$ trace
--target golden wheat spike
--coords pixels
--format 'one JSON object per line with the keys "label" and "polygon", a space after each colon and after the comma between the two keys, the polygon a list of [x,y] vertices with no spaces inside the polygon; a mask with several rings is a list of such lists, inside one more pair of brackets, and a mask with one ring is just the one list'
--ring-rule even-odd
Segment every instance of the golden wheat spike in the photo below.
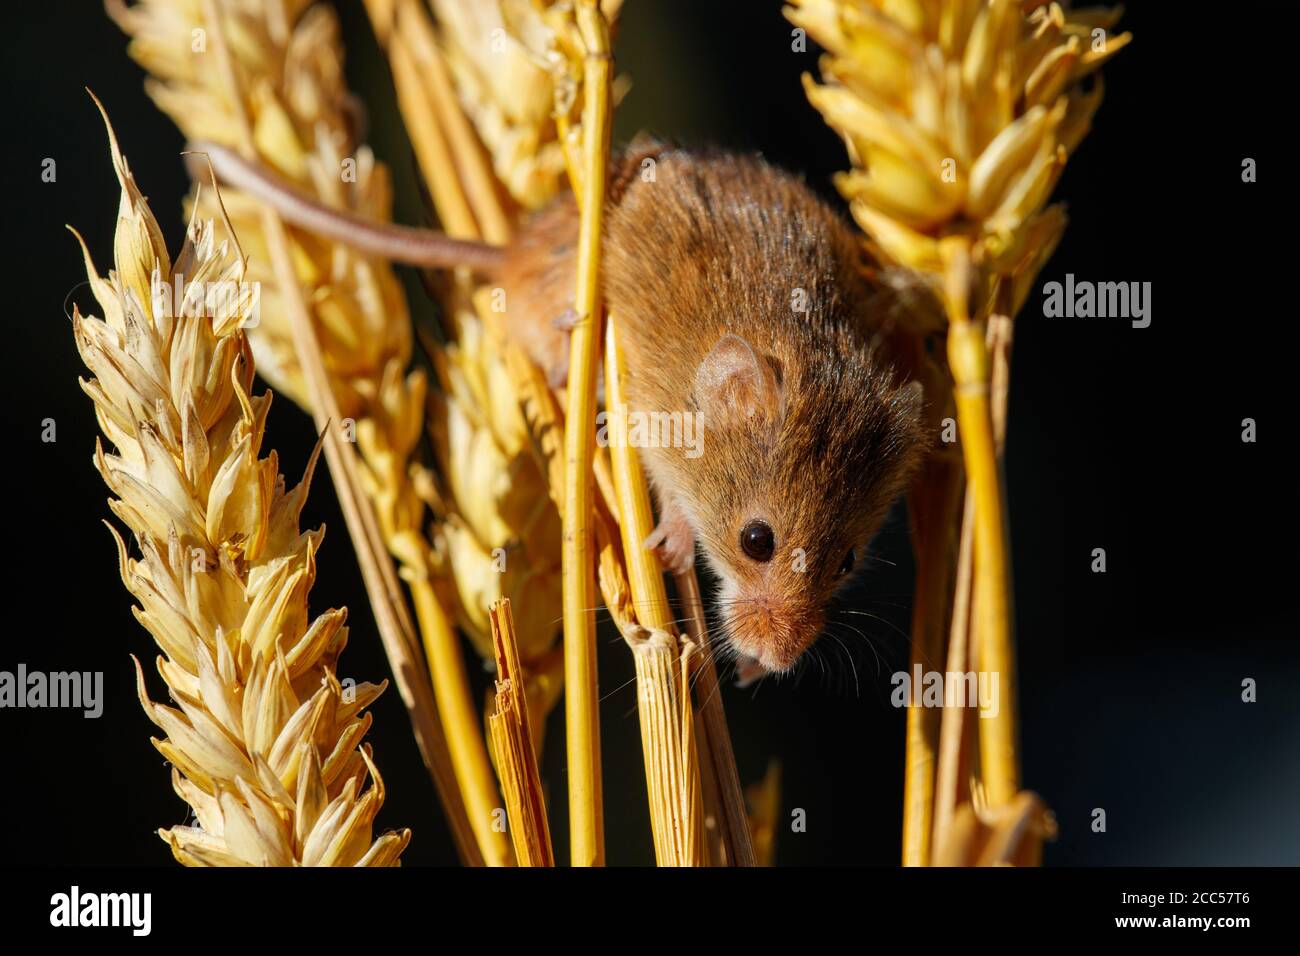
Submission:
{"label": "golden wheat spike", "polygon": [[105,317],[73,316],[77,347],[94,378],[82,382],[113,453],[96,444],[95,465],[114,495],[109,505],[134,536],[142,555],[134,560],[115,529],[122,581],[140,603],[135,614],[162,650],[157,665],[176,707],[151,702],[137,661],[137,681],[142,707],[166,736],[153,742],[173,766],[173,787],[192,808],[197,823],[159,831],[178,861],[188,865],[394,865],[411,837],[409,829],[372,839],[371,825],[385,795],[364,737],[372,719],[365,710],[387,684],[342,687],[333,669],[347,637],[344,608],[309,617],[307,601],[323,530],[300,532],[298,524],[311,476],[287,492],[274,454],[258,459],[271,394],[252,395],[253,359],[243,330],[259,309],[258,288],[248,280],[243,254],[215,241],[212,222],[192,218],[181,253],[173,261],[109,126],[109,140],[122,195],[115,239],[115,270],[100,278],[82,241],[89,281]]}
{"label": "golden wheat spike", "polygon": [[[483,738],[456,651],[454,632],[436,591],[419,487],[428,482],[411,457],[422,436],[426,383],[422,370],[407,372],[413,340],[404,296],[389,265],[309,235],[288,231],[252,199],[234,193],[228,198],[232,216],[250,250],[254,277],[267,290],[263,321],[249,333],[268,379],[313,414],[322,431],[331,422],[325,450],[393,667],[465,861],[509,862],[509,844],[490,824],[498,799]],[[392,196],[387,172],[366,147],[354,143],[355,115],[343,79],[337,20],[326,6],[234,0],[148,0],[129,8],[110,0],[109,11],[132,37],[131,52],[153,75],[150,94],[191,140],[210,140],[253,156],[323,203],[372,219],[388,219]],[[417,680],[422,637],[436,695]],[[419,634],[412,622],[393,559],[414,598]]]}

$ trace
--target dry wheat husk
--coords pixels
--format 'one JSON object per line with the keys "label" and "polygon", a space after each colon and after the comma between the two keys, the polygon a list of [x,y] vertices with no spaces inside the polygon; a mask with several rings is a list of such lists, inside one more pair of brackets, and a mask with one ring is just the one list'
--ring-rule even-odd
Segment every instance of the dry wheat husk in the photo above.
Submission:
{"label": "dry wheat husk", "polygon": [[503,600],[491,606],[491,616],[497,676],[493,711],[488,719],[495,763],[501,781],[510,832],[519,866],[554,866],[554,860],[546,809],[546,803],[537,761],[537,747],[525,678],[519,661],[510,602]]}
{"label": "dry wheat husk", "polygon": [[[1129,43],[1131,35],[1109,33],[1120,12],[1098,8],[1073,12],[1067,5],[1039,0],[791,0],[785,15],[828,51],[820,62],[822,84],[805,77],[808,98],[846,143],[854,169],[837,177],[837,185],[882,261],[908,267],[938,287],[945,270],[940,244],[947,236],[965,237],[983,282],[979,299],[989,298],[989,280],[999,278],[1008,285],[1007,309],[1014,316],[1064,227],[1060,208],[1043,208],[1069,156],[1085,135],[1102,96],[1100,81],[1088,90],[1079,83]],[[910,318],[923,321],[932,317],[920,311]]]}

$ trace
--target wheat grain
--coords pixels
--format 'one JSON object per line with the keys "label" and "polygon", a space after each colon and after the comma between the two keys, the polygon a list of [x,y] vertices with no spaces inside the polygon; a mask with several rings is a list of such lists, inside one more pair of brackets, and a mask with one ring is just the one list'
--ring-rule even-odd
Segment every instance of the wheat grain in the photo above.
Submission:
{"label": "wheat grain", "polygon": [[134,559],[115,530],[122,581],[140,603],[134,614],[163,650],[157,665],[176,707],[151,702],[137,661],[138,694],[148,716],[167,736],[153,744],[173,765],[173,787],[193,809],[198,824],[159,831],[178,860],[189,865],[392,865],[410,840],[408,829],[372,840],[372,823],[385,793],[364,737],[373,719],[364,710],[387,685],[340,683],[334,667],[347,639],[345,608],[309,617],[307,599],[324,530],[299,532],[298,522],[311,477],[287,492],[274,454],[258,459],[271,394],[252,395],[254,365],[243,327],[258,306],[256,286],[248,282],[244,258],[215,243],[213,222],[192,218],[180,256],[171,261],[155,220],[133,179],[110,127],[109,137],[122,195],[115,239],[115,271],[101,279],[82,240],[89,281],[105,318],[73,315],[78,350],[94,377],[83,383],[113,454],[97,443],[95,465],[115,496],[109,506],[134,535],[142,557]]}

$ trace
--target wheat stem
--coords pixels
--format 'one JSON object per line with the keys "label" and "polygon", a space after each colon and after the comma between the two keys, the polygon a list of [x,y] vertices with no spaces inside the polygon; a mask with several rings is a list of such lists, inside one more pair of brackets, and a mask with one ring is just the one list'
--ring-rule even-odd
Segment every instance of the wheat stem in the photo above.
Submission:
{"label": "wheat stem", "polygon": [[678,595],[687,613],[687,630],[696,650],[693,659],[694,688],[703,721],[703,744],[709,751],[722,813],[723,832],[727,850],[727,860],[736,866],[749,867],[757,864],[752,834],[735,760],[729,729],[721,700],[721,690],[709,642],[708,627],[696,572],[692,569],[688,573],[675,576]]}
{"label": "wheat stem", "polygon": [[632,650],[637,674],[638,707],[656,858],[660,866],[702,866],[705,862],[703,815],[698,764],[694,755],[693,718],[690,704],[689,667],[672,634],[632,625],[623,634]]}
{"label": "wheat stem", "polygon": [[448,146],[432,101],[422,82],[414,58],[404,43],[389,43],[388,54],[402,114],[407,124],[407,130],[444,231],[454,237],[467,238],[477,235],[478,230],[468,203],[460,187]]}
{"label": "wheat stem", "polygon": [[512,863],[504,835],[492,825],[500,802],[495,777],[488,759],[478,711],[474,708],[469,692],[469,680],[459,639],[429,581],[413,581],[411,587],[435,697],[445,730],[452,763],[479,847],[488,865],[500,866]]}
{"label": "wheat stem", "polygon": [[595,450],[596,384],[603,310],[599,297],[600,244],[611,121],[609,96],[611,76],[607,26],[594,0],[583,0],[576,12],[586,49],[584,64],[583,143],[575,309],[580,318],[572,331],[565,432],[566,488],[563,515],[563,603],[571,864],[577,866],[604,865],[604,847],[594,603],[595,595],[593,533],[593,461]]}
{"label": "wheat stem", "polygon": [[[642,626],[661,635],[654,643],[629,640],[637,663],[638,699],[657,858],[661,865],[702,865],[704,861],[703,811],[699,803],[699,762],[694,739],[694,716],[687,682],[677,695],[676,681],[689,677],[689,657],[684,657],[675,633],[659,560],[644,544],[653,527],[653,512],[638,452],[626,439],[627,431],[623,357],[617,339],[617,317],[609,315],[605,327],[605,402],[608,433],[618,437],[609,450],[623,549],[636,619]],[[658,706],[667,700],[675,702],[673,707]]]}
{"label": "wheat stem", "polygon": [[1002,488],[995,446],[990,399],[990,374],[985,325],[970,320],[966,294],[971,286],[969,243],[955,236],[939,243],[947,265],[945,291],[950,322],[948,341],[949,364],[952,369],[964,460],[974,499],[974,638],[982,670],[998,677],[998,712],[979,721],[981,776],[991,806],[1008,805],[1019,789],[1015,676],[1009,612],[1009,577]]}
{"label": "wheat stem", "polygon": [[399,0],[397,17],[398,33],[410,47],[413,59],[422,69],[420,75],[425,81],[429,101],[433,104],[435,113],[443,122],[448,143],[467,202],[478,224],[480,238],[494,244],[506,244],[512,231],[508,217],[498,197],[495,181],[469,121],[457,102],[452,80],[429,19],[417,0]]}
{"label": "wheat stem", "polygon": [[[944,707],[941,715],[933,800],[933,834],[930,845],[935,855],[948,844],[956,808],[968,795],[962,791],[964,771],[968,771],[970,754],[965,744],[967,736],[966,707]],[[974,495],[968,486],[965,490],[954,584],[945,670],[949,673],[965,673],[970,665],[969,654],[971,590],[973,558]]]}
{"label": "wheat stem", "polygon": [[[934,669],[942,658],[956,544],[954,530],[962,485],[962,472],[959,464],[944,458],[934,462],[914,482],[909,497],[916,565],[910,668],[914,674],[918,665],[924,672]],[[903,866],[928,866],[931,854],[930,838],[933,828],[935,767],[938,750],[941,717],[949,711],[908,705],[907,714],[903,833]]]}
{"label": "wheat stem", "polygon": [[627,401],[624,391],[624,360],[618,343],[617,317],[611,314],[606,317],[604,365],[605,399],[607,433],[619,439],[610,443],[609,454],[621,531],[621,537],[638,622],[648,629],[671,630],[673,626],[661,567],[657,555],[643,544],[654,528],[654,519],[648,490],[637,450],[628,442]]}
{"label": "wheat stem", "polygon": [[[969,790],[963,788],[964,776],[972,772],[972,750],[967,744],[970,729],[965,707],[947,707],[942,710],[935,788],[932,848],[945,847],[950,839],[955,811],[960,803],[970,799]],[[975,497],[968,486],[965,491],[955,569],[946,673],[965,673],[971,664],[971,617]],[[991,413],[997,454],[1001,457],[1006,435],[1006,419],[1013,323],[1006,315],[994,314],[988,320],[987,344],[992,360],[991,385]]]}

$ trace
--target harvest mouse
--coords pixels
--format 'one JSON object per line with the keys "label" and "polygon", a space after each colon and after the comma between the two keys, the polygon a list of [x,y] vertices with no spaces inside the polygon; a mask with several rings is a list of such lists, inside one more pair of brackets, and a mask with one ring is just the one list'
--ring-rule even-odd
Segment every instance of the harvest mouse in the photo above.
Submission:
{"label": "harvest mouse", "polygon": [[[758,158],[713,150],[685,150],[641,138],[614,159],[610,173],[601,262],[603,299],[617,322],[625,357],[629,413],[687,416],[703,425],[703,443],[695,452],[660,441],[639,450],[659,506],[659,523],[646,543],[675,574],[691,568],[697,547],[719,580],[718,609],[742,679],[789,671],[822,631],[829,602],[848,576],[922,456],[922,398],[919,383],[907,384],[873,343],[881,298],[865,273],[861,241],[851,226],[800,180]],[[505,291],[506,327],[558,386],[565,376],[572,311],[578,216],[571,194],[558,199],[528,222],[507,248],[460,241],[432,232],[363,221],[315,203],[287,182],[218,146],[198,143],[193,150],[207,153],[219,178],[274,206],[289,223],[392,259],[429,267],[470,266]]]}

